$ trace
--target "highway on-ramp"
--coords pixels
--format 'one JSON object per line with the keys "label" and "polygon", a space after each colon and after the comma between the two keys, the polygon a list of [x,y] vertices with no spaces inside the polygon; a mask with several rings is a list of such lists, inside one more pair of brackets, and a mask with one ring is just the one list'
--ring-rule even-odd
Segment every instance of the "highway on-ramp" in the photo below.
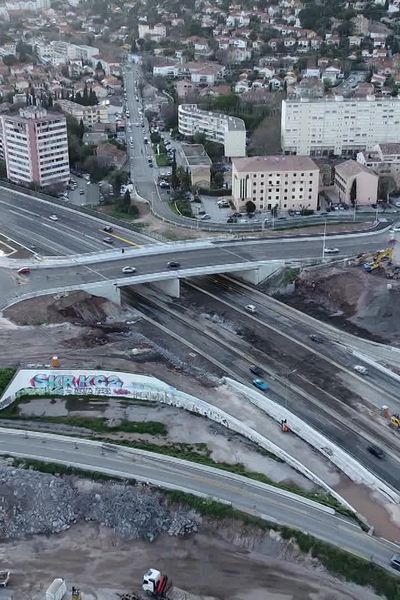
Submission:
{"label": "highway on-ramp", "polygon": [[181,490],[220,500],[252,514],[257,514],[270,521],[286,525],[309,533],[321,539],[388,568],[390,558],[396,548],[393,544],[373,537],[363,532],[357,525],[328,508],[289,493],[246,478],[216,469],[163,455],[80,439],[43,433],[0,429],[0,454],[19,456],[33,459],[70,465],[89,470],[150,482],[165,488]]}

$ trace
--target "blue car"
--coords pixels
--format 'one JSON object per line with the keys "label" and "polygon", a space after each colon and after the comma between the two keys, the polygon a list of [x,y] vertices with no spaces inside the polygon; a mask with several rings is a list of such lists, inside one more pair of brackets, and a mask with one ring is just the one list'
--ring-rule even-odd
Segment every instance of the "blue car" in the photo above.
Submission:
{"label": "blue car", "polygon": [[269,387],[269,386],[266,382],[261,379],[255,379],[253,380],[252,381],[253,385],[262,391],[266,391]]}

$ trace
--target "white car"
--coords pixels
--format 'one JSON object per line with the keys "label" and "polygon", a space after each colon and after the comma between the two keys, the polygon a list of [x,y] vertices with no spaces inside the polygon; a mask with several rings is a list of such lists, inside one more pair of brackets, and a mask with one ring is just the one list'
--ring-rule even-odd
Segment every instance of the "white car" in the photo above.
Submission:
{"label": "white car", "polygon": [[250,304],[249,304],[245,306],[245,310],[248,312],[252,313],[256,313],[256,307],[254,305]]}
{"label": "white car", "polygon": [[339,249],[337,248],[325,248],[324,253],[327,254],[334,254],[339,253]]}
{"label": "white car", "polygon": [[365,367],[361,365],[356,365],[352,368],[356,371],[361,374],[366,374],[368,373],[368,369]]}
{"label": "white car", "polygon": [[58,219],[57,215],[53,214],[49,216],[49,219],[53,221],[58,221]]}
{"label": "white car", "polygon": [[136,268],[131,266],[127,266],[122,268],[122,273],[127,274],[131,274],[136,272]]}

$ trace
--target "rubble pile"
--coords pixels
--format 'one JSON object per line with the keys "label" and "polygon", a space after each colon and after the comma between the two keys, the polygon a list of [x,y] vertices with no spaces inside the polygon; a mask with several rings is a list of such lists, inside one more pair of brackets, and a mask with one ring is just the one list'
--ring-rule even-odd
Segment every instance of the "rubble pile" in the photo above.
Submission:
{"label": "rubble pile", "polygon": [[176,536],[197,532],[197,523],[189,513],[181,509],[174,511],[164,504],[161,496],[147,487],[130,485],[112,481],[102,482],[80,479],[73,476],[55,476],[35,471],[0,465],[0,539],[9,539],[23,537],[35,534],[48,534],[61,532],[69,528],[73,523],[84,520],[95,522],[110,528],[117,534],[126,539],[145,539],[152,542],[161,532]]}

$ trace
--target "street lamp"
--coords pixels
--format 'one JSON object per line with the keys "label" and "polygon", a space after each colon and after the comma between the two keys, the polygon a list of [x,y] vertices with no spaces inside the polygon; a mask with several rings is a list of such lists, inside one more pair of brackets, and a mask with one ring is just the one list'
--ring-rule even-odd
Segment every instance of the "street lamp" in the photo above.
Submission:
{"label": "street lamp", "polygon": [[[286,378],[288,391],[289,389],[289,383],[290,383],[289,379],[290,375],[291,375],[297,372],[299,370],[296,368],[287,373]],[[285,408],[287,409],[288,407],[287,394],[285,397]]]}
{"label": "street lamp", "polygon": [[323,240],[322,251],[322,262],[324,262],[325,258],[326,240],[326,234],[327,222],[325,219],[324,228]]}

